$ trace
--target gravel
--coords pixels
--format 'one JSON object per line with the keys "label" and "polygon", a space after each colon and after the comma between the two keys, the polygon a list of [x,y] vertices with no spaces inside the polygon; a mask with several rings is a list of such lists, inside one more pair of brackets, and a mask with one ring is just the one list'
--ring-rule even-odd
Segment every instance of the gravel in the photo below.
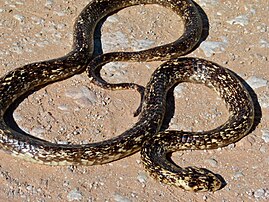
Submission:
{"label": "gravel", "polygon": [[262,189],[257,189],[254,193],[254,197],[256,198],[260,198],[264,196],[266,191],[264,190],[266,189],[260,188]]}
{"label": "gravel", "polygon": [[121,195],[117,193],[117,194],[114,195],[114,198],[115,202],[131,202],[131,200],[126,197]]}
{"label": "gravel", "polygon": [[249,21],[249,20],[248,16],[244,15],[239,15],[241,16],[238,16],[231,20],[229,20],[226,22],[232,25],[238,25],[236,24],[243,26],[244,26],[248,25]]}
{"label": "gravel", "polygon": [[67,194],[67,200],[70,201],[81,201],[83,199],[83,195],[82,194],[78,189],[75,189],[71,191]]}
{"label": "gravel", "polygon": [[228,42],[227,41],[224,37],[223,40],[224,41],[204,41],[201,43],[199,48],[203,51],[206,57],[210,57],[214,54],[224,52]]}
{"label": "gravel", "polygon": [[209,158],[211,159],[208,159],[205,161],[211,165],[209,166],[216,167],[218,166],[218,161],[213,158]]}
{"label": "gravel", "polygon": [[262,139],[263,139],[265,143],[269,143],[269,129],[265,129],[263,130],[262,131]]}
{"label": "gravel", "polygon": [[265,79],[255,76],[250,76],[252,77],[249,77],[246,81],[250,86],[252,89],[256,89],[267,86],[268,85],[268,81]]}
{"label": "gravel", "polygon": [[243,173],[244,172],[238,171],[236,173],[235,171],[233,178],[237,179],[245,176]]}
{"label": "gravel", "polygon": [[[267,64],[269,43],[268,38],[268,26],[266,12],[267,1],[254,2],[207,0],[197,0],[208,16],[210,25],[209,36],[192,55],[196,57],[210,57],[211,61],[224,64],[243,75],[257,95],[262,109],[262,119],[256,130],[251,134],[256,140],[251,142],[251,146],[246,146],[247,138],[242,139],[242,145],[232,144],[226,148],[204,152],[197,151],[189,152],[188,159],[196,166],[215,167],[214,171],[222,175],[228,182],[227,187],[213,194],[194,194],[150,180],[146,172],[141,171],[144,166],[135,162],[141,160],[139,155],[133,155],[109,165],[86,167],[82,166],[52,167],[25,162],[5,154],[1,154],[0,173],[0,198],[6,201],[115,201],[123,202],[140,201],[234,201],[235,197],[240,201],[268,201],[269,197],[268,170],[269,161],[268,154],[268,135],[269,81]],[[33,61],[38,61],[53,58],[57,54],[61,56],[71,49],[73,32],[72,25],[77,15],[88,2],[87,0],[77,1],[63,1],[47,0],[38,2],[34,1],[20,1],[6,0],[0,2],[0,41],[1,47],[0,54],[2,75],[11,69]],[[60,99],[57,94],[50,98],[55,100],[50,109],[54,115],[60,114],[67,122],[62,122],[58,119],[53,119],[38,113],[30,114],[35,110],[47,111],[46,99],[40,99],[36,109],[31,108],[36,103],[36,99],[25,99],[26,107],[22,111],[29,111],[26,115],[15,112],[16,121],[22,124],[21,128],[35,136],[40,137],[49,131],[39,121],[55,126],[59,125],[63,139],[67,139],[69,134],[68,129],[77,126],[83,129],[92,124],[91,128],[84,131],[86,135],[81,139],[91,142],[92,135],[115,134],[120,124],[122,132],[125,128],[130,128],[121,117],[129,119],[127,111],[132,111],[131,104],[138,104],[133,101],[129,101],[124,105],[114,106],[110,100],[115,100],[113,96],[104,102],[104,110],[99,110],[99,95],[88,86],[89,82],[85,76],[86,80],[75,83],[70,82],[66,84]],[[129,14],[134,8],[123,11],[123,17],[118,14],[108,17],[104,24],[108,25],[106,31],[101,30],[102,46],[104,52],[119,50],[141,50],[160,43],[167,39],[172,41],[172,37],[178,37],[178,33],[172,29],[165,32],[169,27],[157,27],[155,22],[159,20],[156,16],[160,16],[159,7],[139,6],[135,13],[141,15],[141,20],[148,18],[151,25],[147,26],[137,20],[135,25],[121,21],[126,18],[133,19]],[[104,70],[106,76],[120,81],[128,75],[129,69],[123,64],[117,63],[110,66],[106,66]],[[72,112],[74,101],[80,109],[88,106],[93,107],[89,110],[81,110],[73,115],[80,118],[81,122],[77,123],[69,118]],[[187,88],[180,86],[175,89],[175,96],[180,97],[188,94]],[[147,83],[146,71],[141,70],[141,82]],[[175,119],[174,124],[176,129],[184,129],[183,124]],[[74,138],[79,138],[81,131],[74,130]],[[143,31],[136,36],[132,34],[142,27]],[[115,96],[117,101],[122,104],[124,99]],[[124,180],[119,181],[118,173],[122,174]],[[167,13],[162,19],[169,23]],[[156,17],[147,17],[152,11]],[[148,70],[156,67],[150,63]],[[62,180],[68,181],[68,185],[63,185]],[[70,141],[58,141],[66,145]],[[181,165],[182,158],[175,162]],[[200,102],[200,98],[197,96],[193,98]],[[87,115],[82,115],[82,111],[86,111]],[[122,27],[126,27],[125,31],[118,28]],[[145,33],[152,33],[152,38]],[[183,159],[187,165],[190,163]],[[54,112],[53,107],[58,108]],[[188,114],[191,118],[194,114]],[[214,121],[213,115],[210,120]],[[204,126],[197,122],[200,127]]]}
{"label": "gravel", "polygon": [[91,91],[87,86],[79,86],[81,87],[71,88],[67,89],[65,92],[65,96],[70,98],[74,99],[77,104],[82,107],[87,107],[87,106],[95,104],[97,101],[97,97],[95,93],[96,92]]}
{"label": "gravel", "polygon": [[141,183],[146,183],[146,182],[148,178],[148,177],[147,173],[143,172],[139,172],[138,177],[137,175],[137,180]]}

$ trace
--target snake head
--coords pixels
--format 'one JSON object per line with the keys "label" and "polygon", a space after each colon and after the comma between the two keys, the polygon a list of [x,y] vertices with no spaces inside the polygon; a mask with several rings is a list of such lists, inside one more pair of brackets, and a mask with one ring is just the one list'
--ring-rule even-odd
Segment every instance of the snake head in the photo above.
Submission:
{"label": "snake head", "polygon": [[222,186],[223,185],[222,180],[213,173],[212,172],[202,168],[192,167],[188,167],[184,169],[184,183],[183,187],[185,190],[197,192],[209,191],[213,192],[219,190]]}

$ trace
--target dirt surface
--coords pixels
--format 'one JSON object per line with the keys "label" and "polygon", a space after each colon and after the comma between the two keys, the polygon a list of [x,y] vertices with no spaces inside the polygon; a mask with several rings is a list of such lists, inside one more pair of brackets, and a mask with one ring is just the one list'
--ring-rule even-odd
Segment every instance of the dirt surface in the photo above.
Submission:
{"label": "dirt surface", "polygon": [[[69,166],[55,167],[33,164],[0,152],[0,201],[114,201],[118,202],[145,201],[269,201],[269,193],[269,72],[268,63],[269,49],[268,26],[268,0],[250,1],[199,0],[197,2],[205,12],[210,25],[208,38],[190,55],[208,59],[231,69],[247,81],[257,95],[262,114],[260,122],[253,132],[239,142],[222,149],[207,151],[187,151],[174,153],[173,158],[178,165],[204,167],[222,176],[227,184],[224,188],[214,193],[190,193],[178,188],[162,184],[149,177],[142,166],[139,153],[115,162],[100,166]],[[138,120],[132,116],[139,103],[139,94],[134,91],[106,91],[91,84],[86,74],[82,73],[64,81],[52,84],[33,93],[22,102],[14,112],[14,118],[21,129],[31,134],[54,142],[69,143],[85,143],[107,139],[117,135],[129,128]],[[1,0],[0,5],[0,62],[1,66],[0,75],[27,63],[54,58],[65,55],[71,49],[73,28],[76,17],[89,1],[87,0],[37,0],[33,1],[17,0]],[[142,5],[125,9],[107,18],[101,28],[102,51],[107,52],[118,50],[138,50],[174,41],[184,31],[180,18],[168,10],[156,5]],[[213,91],[200,85],[182,84],[175,88],[175,114],[170,123],[170,128],[193,131],[211,129],[225,122],[228,114],[224,104]],[[128,81],[146,85],[152,73],[161,62],[150,63],[111,63],[102,70],[102,76],[110,82]]]}

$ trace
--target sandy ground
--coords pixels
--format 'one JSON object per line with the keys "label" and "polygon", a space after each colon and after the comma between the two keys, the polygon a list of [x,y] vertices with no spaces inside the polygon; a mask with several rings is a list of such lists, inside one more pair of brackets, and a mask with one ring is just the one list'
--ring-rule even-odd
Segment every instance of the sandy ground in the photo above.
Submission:
{"label": "sandy ground", "polygon": [[[141,201],[265,201],[269,200],[269,81],[268,58],[269,54],[268,23],[268,0],[245,1],[199,0],[197,2],[207,15],[210,26],[208,38],[190,55],[208,59],[231,69],[247,81],[257,95],[262,114],[259,122],[253,132],[239,142],[222,149],[207,151],[187,151],[174,153],[173,158],[179,165],[186,166],[193,165],[206,168],[220,174],[228,184],[222,189],[214,193],[190,193],[178,188],[162,184],[149,177],[144,170],[138,153],[129,157],[106,165],[89,167],[79,166],[52,167],[30,163],[0,152],[0,201],[114,201],[118,202]],[[71,78],[48,86],[31,94],[18,106],[13,115],[20,128],[33,135],[55,142],[78,143],[86,143],[110,138],[119,134],[132,126],[138,120],[132,116],[139,102],[139,94],[133,91],[107,91],[90,84],[86,74],[82,73]],[[19,0],[1,0],[0,5],[0,53],[1,75],[24,64],[53,58],[64,55],[71,49],[73,25],[76,17],[88,2],[88,0],[73,1],[61,0],[35,0],[31,1]],[[119,50],[138,50],[170,42],[176,39],[184,30],[179,17],[170,11],[159,6],[151,6],[137,6],[125,9],[109,17],[101,28],[101,36],[102,48],[104,52]],[[196,131],[211,129],[225,122],[228,114],[223,103],[212,90],[199,85],[183,84],[175,88],[175,114],[170,123],[170,128]],[[161,62],[149,63],[115,63],[107,65],[102,71],[102,76],[110,82],[131,81],[143,85],[147,83],[151,74]]]}

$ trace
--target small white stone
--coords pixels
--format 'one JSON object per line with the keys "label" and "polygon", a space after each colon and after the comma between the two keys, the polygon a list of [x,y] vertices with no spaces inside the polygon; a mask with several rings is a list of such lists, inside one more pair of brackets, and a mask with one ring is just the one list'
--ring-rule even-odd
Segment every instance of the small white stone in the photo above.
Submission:
{"label": "small white stone", "polygon": [[184,95],[182,95],[184,90],[184,86],[179,84],[180,85],[177,85],[174,89],[174,94],[175,98],[179,98],[183,96]]}
{"label": "small white stone", "polygon": [[206,57],[210,57],[214,54],[216,53],[220,53],[224,51],[227,45],[227,43],[226,39],[223,39],[222,43],[220,40],[220,42],[214,41],[205,41],[201,43],[200,47],[206,56]]}
{"label": "small white stone", "polygon": [[25,17],[21,15],[17,14],[13,16],[15,19],[22,23],[24,21]]}
{"label": "small white stone", "polygon": [[119,18],[114,15],[110,16],[106,19],[106,22],[114,23],[120,21],[117,19]]}
{"label": "small white stone", "polygon": [[24,120],[23,119],[23,118],[19,113],[15,111],[13,114],[13,117],[16,122]]}
{"label": "small white stone", "polygon": [[264,48],[269,48],[269,42],[268,41],[264,39],[260,39],[260,41],[259,42],[261,47]]}
{"label": "small white stone", "polygon": [[145,183],[146,182],[148,177],[146,173],[144,172],[140,172],[137,177],[138,181],[141,183]]}
{"label": "small white stone", "polygon": [[115,46],[119,47],[120,48],[128,48],[129,46],[129,42],[128,38],[123,32],[117,31],[116,32],[110,33],[104,33],[102,36],[102,47],[104,52],[107,52],[115,50]]}
{"label": "small white stone", "polygon": [[42,138],[43,136],[41,135],[45,133],[45,128],[41,126],[37,126],[35,127],[30,130],[30,134],[36,137]]}
{"label": "small white stone", "polygon": [[262,133],[262,139],[266,142],[264,143],[269,143],[269,129],[265,129],[261,131]]}
{"label": "small white stone", "polygon": [[264,108],[269,108],[269,94],[264,94],[260,96],[259,101],[261,107]]}
{"label": "small white stone", "polygon": [[59,109],[63,111],[67,111],[69,108],[67,105],[63,104],[62,104],[58,106],[58,110]]}
{"label": "small white stone", "polygon": [[51,7],[53,3],[53,0],[47,0],[45,4],[46,7]]}
{"label": "small white stone", "polygon": [[237,179],[244,176],[244,174],[242,172],[238,171],[237,173],[236,171],[233,177],[236,179]]}
{"label": "small white stone", "polygon": [[262,189],[257,189],[254,193],[254,197],[257,198],[263,197],[265,193],[265,190],[261,188]]}
{"label": "small white stone", "polygon": [[256,76],[252,76],[250,77],[245,81],[250,85],[250,86],[252,89],[256,89],[261,87],[265,87],[268,83],[268,81],[262,78],[260,78]]}
{"label": "small white stone", "polygon": [[200,0],[199,3],[200,6],[215,5],[219,3],[219,0]]}
{"label": "small white stone", "polygon": [[143,39],[141,40],[136,40],[132,42],[132,47],[134,47],[134,51],[138,51],[149,48],[151,46],[156,42],[148,39]]}
{"label": "small white stone", "polygon": [[259,150],[261,153],[266,153],[267,152],[267,148],[266,145],[262,145]]}
{"label": "small white stone", "polygon": [[55,12],[57,11],[54,12],[54,13],[59,16],[61,17],[66,15],[65,14],[63,11],[61,11]]}
{"label": "small white stone", "polygon": [[75,189],[71,191],[70,191],[67,196],[68,201],[78,201],[82,200],[83,197],[81,192],[79,190]]}
{"label": "small white stone", "polygon": [[231,20],[227,21],[226,22],[230,24],[234,24],[234,25],[238,24],[242,26],[244,26],[248,24],[248,17],[245,15],[242,15],[238,16]]}
{"label": "small white stone", "polygon": [[216,160],[212,158],[205,160],[213,167],[217,167],[218,165],[218,164],[217,160]]}
{"label": "small white stone", "polygon": [[77,101],[75,102],[83,107],[87,106],[87,105],[96,103],[97,99],[97,98],[96,94],[87,87],[86,86],[82,86],[78,88],[71,88],[67,90],[66,89],[65,96],[66,96],[71,98]]}
{"label": "small white stone", "polygon": [[115,202],[131,202],[131,200],[126,197],[119,194],[115,194],[114,197]]}
{"label": "small white stone", "polygon": [[235,148],[235,144],[233,143],[229,144],[227,147],[228,149],[232,149]]}

